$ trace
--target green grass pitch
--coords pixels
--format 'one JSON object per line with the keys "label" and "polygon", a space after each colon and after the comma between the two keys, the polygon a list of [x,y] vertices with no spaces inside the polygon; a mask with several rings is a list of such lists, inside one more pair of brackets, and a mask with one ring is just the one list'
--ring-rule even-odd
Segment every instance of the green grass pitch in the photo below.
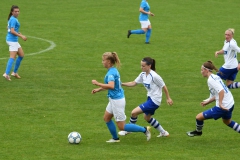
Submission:
{"label": "green grass pitch", "polygon": [[[74,160],[101,159],[108,160],[115,159],[130,160],[135,159],[144,160],[148,159],[187,160],[212,160],[239,159],[238,152],[240,148],[239,143],[240,139],[239,134],[223,124],[221,120],[216,121],[210,120],[205,122],[202,137],[187,137],[186,132],[195,129],[195,116],[206,109],[212,107],[214,103],[203,109],[200,105],[201,101],[209,96],[206,79],[201,77],[200,68],[203,62],[211,59],[218,68],[223,64],[223,57],[214,58],[215,51],[222,48],[224,39],[224,33],[227,28],[236,28],[235,38],[240,44],[240,19],[239,0],[172,0],[168,1],[148,0],[155,17],[150,17],[153,30],[149,45],[144,45],[145,35],[132,35],[128,40],[127,30],[140,28],[138,17],[140,0],[78,0],[44,0],[38,1],[22,0],[16,1],[12,0],[2,1],[0,3],[1,8],[0,21],[0,68],[3,75],[9,55],[7,43],[5,42],[7,19],[11,5],[15,4],[20,7],[19,20],[21,24],[20,32],[29,37],[26,42],[19,40],[26,55],[23,60],[19,70],[22,79],[14,79],[10,82],[0,78],[0,159],[5,160]],[[152,128],[152,139],[148,142],[143,134],[139,133],[131,134],[125,137],[120,137],[121,142],[116,144],[108,144],[104,141],[112,138],[103,120],[103,116],[107,102],[106,92],[101,92],[95,95],[91,95],[91,90],[96,87],[91,84],[92,78],[102,82],[107,70],[101,65],[101,55],[107,51],[117,51],[123,66],[119,69],[122,82],[134,80],[141,71],[140,66],[140,60],[147,55],[155,58],[157,71],[163,78],[174,102],[173,106],[167,106],[164,94],[161,107],[157,111],[155,117],[170,134],[170,138],[156,138],[158,132]],[[126,113],[128,121],[132,109],[146,100],[146,90],[140,85],[134,88],[124,88],[127,102]],[[240,90],[232,90],[235,100],[235,108],[232,119],[240,123]],[[71,131],[79,131],[83,138],[79,145],[68,144],[67,137]],[[50,47],[49,41],[54,42],[56,47],[40,54],[30,55],[30,53],[38,53]],[[138,124],[144,126],[149,125],[139,115]],[[37,39],[32,37],[43,38],[45,40]],[[240,81],[239,76],[236,81]]]}

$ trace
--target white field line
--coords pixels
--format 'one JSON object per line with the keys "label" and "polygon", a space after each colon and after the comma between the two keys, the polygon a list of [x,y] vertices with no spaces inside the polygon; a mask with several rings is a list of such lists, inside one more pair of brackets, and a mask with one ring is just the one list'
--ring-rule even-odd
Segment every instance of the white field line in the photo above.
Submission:
{"label": "white field line", "polygon": [[[30,56],[43,53],[48,51],[51,50],[56,47],[56,45],[53,41],[41,38],[32,36],[26,36],[34,39],[42,40],[40,41],[45,41],[51,44],[50,45],[48,48],[47,48],[43,50],[37,52],[24,54],[24,56]],[[0,58],[0,60],[4,59],[8,59],[10,57],[6,57],[4,58]]]}

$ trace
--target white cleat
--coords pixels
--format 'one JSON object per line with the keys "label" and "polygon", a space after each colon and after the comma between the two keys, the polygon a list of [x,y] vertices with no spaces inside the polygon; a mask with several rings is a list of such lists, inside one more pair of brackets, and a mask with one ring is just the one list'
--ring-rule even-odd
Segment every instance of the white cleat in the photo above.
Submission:
{"label": "white cleat", "polygon": [[144,128],[146,128],[145,136],[146,134],[147,138],[147,142],[148,141],[151,139],[151,135],[150,128],[152,127],[148,126]]}
{"label": "white cleat", "polygon": [[159,132],[161,133],[156,137],[167,137],[171,135],[166,131],[163,133]]}
{"label": "white cleat", "polygon": [[119,139],[115,140],[116,139],[111,139],[105,142],[110,143],[116,143],[121,141]]}

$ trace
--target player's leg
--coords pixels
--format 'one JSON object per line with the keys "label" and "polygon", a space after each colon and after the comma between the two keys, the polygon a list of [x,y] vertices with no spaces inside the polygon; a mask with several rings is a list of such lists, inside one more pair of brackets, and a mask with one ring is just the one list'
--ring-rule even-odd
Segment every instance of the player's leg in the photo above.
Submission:
{"label": "player's leg", "polygon": [[146,34],[146,39],[145,43],[148,44],[149,44],[149,40],[151,35],[152,29],[152,28],[149,20],[148,22],[148,28]]}
{"label": "player's leg", "polygon": [[18,54],[17,52],[18,56],[18,59],[17,57],[16,61],[13,73],[11,75],[17,78],[22,78],[17,74],[19,73],[17,73],[22,60],[24,56],[24,53],[22,48],[20,48],[22,47],[18,48]]}
{"label": "player's leg", "polygon": [[112,139],[111,139],[105,142],[111,142],[109,143],[116,142],[120,142],[119,138],[118,137],[116,127],[113,121],[112,120],[113,114],[111,100],[110,100],[106,108],[106,110],[104,114],[104,117],[103,117],[106,124],[112,136]]}
{"label": "player's leg", "polygon": [[141,27],[141,29],[133,30],[128,30],[127,38],[129,38],[131,34],[145,34],[148,29],[148,25],[147,21],[140,21]]}
{"label": "player's leg", "polygon": [[236,122],[232,120],[231,121],[232,113],[232,112],[234,108],[234,106],[230,109],[228,109],[230,110],[226,113],[227,114],[222,117],[223,123],[230,127],[231,128],[239,133],[240,133],[240,125]]}

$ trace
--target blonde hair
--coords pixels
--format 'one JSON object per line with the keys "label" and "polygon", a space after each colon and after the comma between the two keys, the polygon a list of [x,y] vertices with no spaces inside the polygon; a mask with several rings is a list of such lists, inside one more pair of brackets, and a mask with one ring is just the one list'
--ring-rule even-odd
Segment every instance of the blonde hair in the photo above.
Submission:
{"label": "blonde hair", "polygon": [[115,65],[116,63],[116,67],[120,67],[121,63],[119,58],[116,52],[106,52],[103,54],[104,58],[105,56],[107,60],[110,60],[111,64]]}
{"label": "blonde hair", "polygon": [[227,31],[229,31],[233,34],[231,35],[234,35],[235,29],[233,28],[228,28]]}

